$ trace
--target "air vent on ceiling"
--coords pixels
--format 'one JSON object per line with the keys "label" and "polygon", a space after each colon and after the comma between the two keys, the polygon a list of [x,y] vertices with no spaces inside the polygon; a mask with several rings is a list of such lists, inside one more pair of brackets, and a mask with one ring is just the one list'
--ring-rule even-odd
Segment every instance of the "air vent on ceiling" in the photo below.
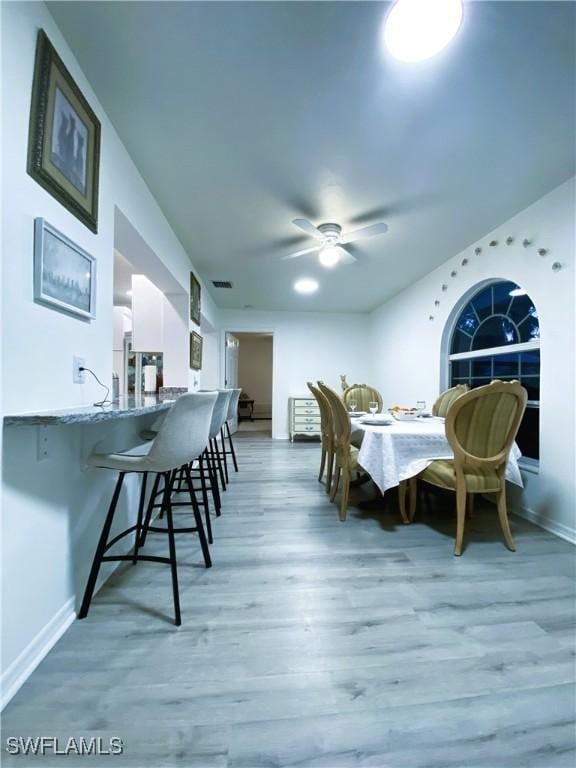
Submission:
{"label": "air vent on ceiling", "polygon": [[229,281],[225,281],[213,280],[212,282],[214,286],[214,287],[219,288],[228,289],[232,289],[232,283]]}

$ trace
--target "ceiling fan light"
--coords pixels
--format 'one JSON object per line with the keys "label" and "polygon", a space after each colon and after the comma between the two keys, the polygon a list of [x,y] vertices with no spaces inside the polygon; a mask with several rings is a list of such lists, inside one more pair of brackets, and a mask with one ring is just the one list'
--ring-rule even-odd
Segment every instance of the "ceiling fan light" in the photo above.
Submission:
{"label": "ceiling fan light", "polygon": [[384,28],[384,42],[389,52],[397,59],[407,62],[418,62],[436,55],[453,39],[461,25],[463,14],[463,0],[397,0],[386,18]]}
{"label": "ceiling fan light", "polygon": [[328,268],[334,267],[340,260],[340,254],[339,249],[335,246],[325,246],[319,253],[319,261],[322,266]]}

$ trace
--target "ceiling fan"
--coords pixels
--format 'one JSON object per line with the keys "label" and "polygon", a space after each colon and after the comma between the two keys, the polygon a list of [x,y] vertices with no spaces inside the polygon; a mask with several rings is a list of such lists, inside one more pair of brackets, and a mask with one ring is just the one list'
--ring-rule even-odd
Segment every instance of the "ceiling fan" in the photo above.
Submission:
{"label": "ceiling fan", "polygon": [[319,252],[319,263],[325,267],[332,267],[339,263],[348,264],[358,260],[347,250],[345,246],[358,240],[368,238],[386,233],[389,227],[382,221],[344,234],[340,225],[333,223],[324,223],[316,227],[309,220],[302,218],[296,218],[291,222],[296,226],[319,241],[317,245],[282,257],[283,260],[290,260],[310,253]]}

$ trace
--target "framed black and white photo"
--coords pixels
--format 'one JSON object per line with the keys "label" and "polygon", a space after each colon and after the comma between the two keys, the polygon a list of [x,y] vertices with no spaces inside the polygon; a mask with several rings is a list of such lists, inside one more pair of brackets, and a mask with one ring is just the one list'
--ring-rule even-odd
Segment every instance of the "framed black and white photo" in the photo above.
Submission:
{"label": "framed black and white photo", "polygon": [[193,331],[190,334],[190,368],[196,370],[201,370],[202,366],[202,354],[203,340],[201,335]]}
{"label": "framed black and white photo", "polygon": [[199,282],[195,275],[191,272],[190,275],[190,317],[197,325],[201,325],[201,287]]}
{"label": "framed black and white photo", "polygon": [[43,30],[39,30],[31,105],[28,153],[28,173],[88,227],[97,233],[99,160],[100,150],[100,123]]}
{"label": "framed black and white photo", "polygon": [[96,284],[96,259],[48,223],[42,218],[36,218],[35,223],[34,254],[34,298],[37,303],[89,320],[95,318]]}

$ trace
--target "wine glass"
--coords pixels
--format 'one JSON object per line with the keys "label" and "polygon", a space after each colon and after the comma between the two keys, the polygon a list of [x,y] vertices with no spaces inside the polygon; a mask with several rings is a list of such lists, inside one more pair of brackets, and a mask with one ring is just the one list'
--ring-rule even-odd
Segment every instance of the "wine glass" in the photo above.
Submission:
{"label": "wine glass", "polygon": [[352,399],[351,398],[348,402],[348,405],[351,412],[354,413],[356,409],[357,405],[357,404],[356,400]]}
{"label": "wine glass", "polygon": [[373,415],[377,413],[378,407],[378,403],[374,401],[370,401],[368,405],[370,413]]}

